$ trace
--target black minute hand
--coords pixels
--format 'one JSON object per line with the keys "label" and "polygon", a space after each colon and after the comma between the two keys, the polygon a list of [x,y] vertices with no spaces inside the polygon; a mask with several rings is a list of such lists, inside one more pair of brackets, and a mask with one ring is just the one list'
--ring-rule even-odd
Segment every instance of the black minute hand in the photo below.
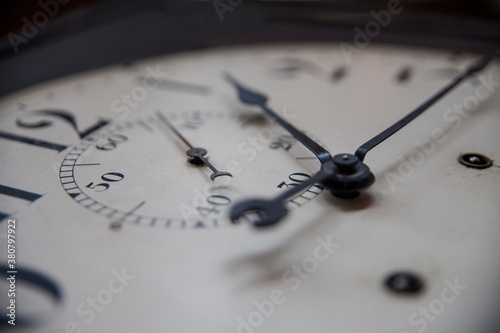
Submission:
{"label": "black minute hand", "polygon": [[240,101],[246,104],[259,106],[265,114],[269,116],[277,122],[295,138],[313,153],[319,160],[322,164],[332,159],[332,157],[329,152],[301,131],[296,128],[281,117],[267,106],[267,102],[268,98],[264,95],[250,90],[244,87],[229,74],[225,73],[225,79],[234,86],[237,90]]}
{"label": "black minute hand", "polygon": [[498,51],[484,56],[468,67],[448,84],[422,104],[398,121],[362,145],[356,150],[355,154],[359,159],[362,162],[367,152],[377,146],[409,123],[422,113],[460,83],[471,75],[480,71],[493,59]]}

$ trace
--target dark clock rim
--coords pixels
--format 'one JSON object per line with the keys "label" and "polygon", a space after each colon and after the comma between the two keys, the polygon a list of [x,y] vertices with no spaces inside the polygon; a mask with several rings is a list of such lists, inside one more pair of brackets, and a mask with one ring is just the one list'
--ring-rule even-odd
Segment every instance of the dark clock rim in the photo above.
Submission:
{"label": "dark clock rim", "polygon": [[[16,53],[7,37],[0,41],[0,97],[46,81],[81,72],[159,55],[220,46],[281,42],[329,41],[353,43],[357,28],[363,30],[370,21],[376,22],[373,14],[388,9],[384,1],[362,2],[355,5],[340,1],[335,3],[325,2],[268,2],[236,1],[232,11],[226,11],[221,17],[214,7],[214,1],[202,2],[168,1],[151,0],[140,2],[123,2],[107,1],[91,4],[71,13],[55,17],[25,44],[20,44]],[[436,10],[401,4],[402,11],[392,15],[389,23],[369,42],[391,44],[421,46],[465,52],[485,53],[500,48],[500,21],[479,15],[455,14],[451,15],[436,6]]]}

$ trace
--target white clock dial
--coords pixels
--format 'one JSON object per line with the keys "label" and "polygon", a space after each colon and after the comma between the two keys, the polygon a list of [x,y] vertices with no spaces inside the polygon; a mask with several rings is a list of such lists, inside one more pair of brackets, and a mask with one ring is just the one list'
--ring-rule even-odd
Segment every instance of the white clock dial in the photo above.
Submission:
{"label": "white clock dial", "polygon": [[[8,234],[8,224],[16,223],[17,268],[30,269],[37,278],[31,283],[18,279],[16,331],[29,332],[174,332],[329,332],[333,330],[356,332],[470,332],[479,325],[485,329],[499,324],[493,311],[499,304],[496,295],[500,272],[496,254],[500,249],[499,170],[500,114],[500,66],[496,59],[472,78],[466,80],[404,128],[369,152],[364,161],[375,176],[375,182],[355,199],[340,199],[316,183],[287,200],[288,215],[277,226],[260,231],[245,223],[259,218],[251,215],[234,225],[228,217],[234,204],[252,198],[274,198],[313,176],[321,166],[316,156],[258,108],[241,102],[234,87],[224,77],[228,74],[269,98],[270,108],[333,154],[349,153],[417,107],[481,55],[454,55],[447,51],[370,45],[348,63],[336,43],[300,43],[223,48],[188,52],[97,70],[40,85],[6,97],[0,102],[1,194],[2,233]],[[206,159],[218,171],[231,173],[210,179],[214,173],[205,162],[191,163],[186,153],[189,145],[160,119],[159,111],[192,146],[207,150]],[[25,326],[21,320],[35,314],[44,319]],[[1,250],[1,263],[8,263],[8,252]],[[3,283],[1,293],[7,294],[9,285]],[[491,160],[491,167],[474,168]]]}

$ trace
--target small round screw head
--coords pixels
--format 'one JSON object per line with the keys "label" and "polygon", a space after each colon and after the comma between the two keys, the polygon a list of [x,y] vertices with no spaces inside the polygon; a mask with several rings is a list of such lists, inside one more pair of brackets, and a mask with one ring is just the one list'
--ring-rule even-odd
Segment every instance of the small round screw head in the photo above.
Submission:
{"label": "small round screw head", "polygon": [[493,161],[488,157],[484,155],[477,153],[467,153],[459,156],[458,160],[460,164],[470,168],[481,169],[489,168],[489,167],[493,165]]}
{"label": "small round screw head", "polygon": [[406,271],[402,271],[393,273],[387,276],[384,282],[385,286],[391,291],[395,293],[402,294],[416,294],[420,292],[423,288],[424,283],[421,277],[415,273]]}

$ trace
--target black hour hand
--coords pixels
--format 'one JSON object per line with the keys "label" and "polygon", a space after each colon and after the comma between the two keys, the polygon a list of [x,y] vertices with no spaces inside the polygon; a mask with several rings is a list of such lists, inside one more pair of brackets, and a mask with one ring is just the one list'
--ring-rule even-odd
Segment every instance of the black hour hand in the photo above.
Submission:
{"label": "black hour hand", "polygon": [[231,75],[226,73],[224,76],[226,80],[234,86],[238,92],[238,96],[241,102],[246,104],[258,106],[261,108],[264,113],[273,119],[315,155],[322,164],[332,159],[332,157],[329,152],[303,132],[299,130],[289,123],[270,108],[267,105],[268,98],[262,94],[254,92],[244,87],[235,79]]}

